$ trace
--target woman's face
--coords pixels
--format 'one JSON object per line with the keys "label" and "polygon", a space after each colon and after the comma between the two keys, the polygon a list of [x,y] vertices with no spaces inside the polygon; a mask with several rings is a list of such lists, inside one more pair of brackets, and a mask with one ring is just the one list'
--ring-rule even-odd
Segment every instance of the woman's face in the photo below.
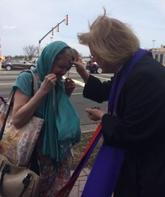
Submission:
{"label": "woman's face", "polygon": [[66,73],[71,67],[73,63],[72,64],[73,60],[73,57],[70,51],[71,50],[66,50],[64,53],[59,56],[57,60],[56,59],[53,65],[52,72],[52,73],[56,74],[57,78],[61,78],[62,76],[66,74]]}

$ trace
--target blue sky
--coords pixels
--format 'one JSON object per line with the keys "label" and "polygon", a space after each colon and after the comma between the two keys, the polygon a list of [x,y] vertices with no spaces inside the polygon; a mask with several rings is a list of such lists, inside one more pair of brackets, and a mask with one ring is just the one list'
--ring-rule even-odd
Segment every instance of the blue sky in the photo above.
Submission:
{"label": "blue sky", "polygon": [[[79,44],[77,38],[77,34],[79,33],[88,31],[88,23],[92,23],[98,15],[103,14],[103,7],[105,7],[109,16],[114,17],[130,25],[139,38],[141,43],[141,47],[146,48],[158,47],[162,44],[165,45],[165,0],[0,0],[0,41],[2,46],[1,53],[4,55],[17,55],[24,54],[23,47],[30,45],[38,46],[38,42],[51,28],[64,19],[67,13],[69,17],[69,24],[67,27],[64,22],[60,26],[60,32],[54,32],[54,36],[52,40],[62,40],[66,42],[71,46],[79,50],[82,55],[89,55],[89,51],[87,47]],[[41,42],[41,47],[43,47],[51,41],[50,35]]]}

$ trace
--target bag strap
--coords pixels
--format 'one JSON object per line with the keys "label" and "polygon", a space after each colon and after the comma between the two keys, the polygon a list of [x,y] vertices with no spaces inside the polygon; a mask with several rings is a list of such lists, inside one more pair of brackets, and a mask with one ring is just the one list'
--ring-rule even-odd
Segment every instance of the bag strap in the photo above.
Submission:
{"label": "bag strap", "polygon": [[26,177],[22,180],[23,186],[23,188],[19,196],[17,197],[23,197],[24,195],[24,194],[28,188],[29,185],[33,178],[31,173],[28,173]]}
{"label": "bag strap", "polygon": [[10,93],[6,104],[5,102],[5,105],[8,106],[5,116],[3,124],[0,131],[0,141],[2,139],[4,131],[6,125],[7,119],[9,115],[11,107],[12,106],[15,93],[15,89],[12,89]]}
{"label": "bag strap", "polygon": [[33,94],[34,95],[37,91],[39,89],[38,80],[34,72],[32,71],[34,70],[30,70],[30,72],[32,75],[33,80],[32,80]]}
{"label": "bag strap", "polygon": [[1,172],[0,181],[0,193],[3,194],[3,182],[5,175],[6,173],[7,175],[10,171],[10,165],[9,164],[5,164]]}
{"label": "bag strap", "polygon": [[31,73],[32,77],[32,95],[34,95],[37,91],[39,88],[38,82],[39,80],[36,76],[35,72],[31,69],[28,69],[21,72],[26,72]]}
{"label": "bag strap", "polygon": [[1,96],[0,95],[0,99],[5,105],[6,103],[5,99]]}

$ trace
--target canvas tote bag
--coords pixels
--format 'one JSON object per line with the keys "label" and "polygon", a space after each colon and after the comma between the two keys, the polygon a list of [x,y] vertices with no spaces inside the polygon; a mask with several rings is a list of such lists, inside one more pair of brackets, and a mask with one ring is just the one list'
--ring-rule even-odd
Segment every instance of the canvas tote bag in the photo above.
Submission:
{"label": "canvas tote bag", "polygon": [[[0,144],[0,196],[11,197],[22,197],[20,196],[27,197],[36,197],[38,194],[39,180],[39,176],[34,172],[27,167],[33,151],[41,130],[43,123],[43,119],[33,116],[31,120],[25,125],[19,129],[16,129],[12,123],[11,117],[10,117],[12,105],[13,100],[15,91],[12,91],[10,96],[7,102],[3,102],[0,107],[0,135],[1,139]],[[36,90],[36,81],[35,76],[32,72],[33,80],[33,91],[35,94]]]}

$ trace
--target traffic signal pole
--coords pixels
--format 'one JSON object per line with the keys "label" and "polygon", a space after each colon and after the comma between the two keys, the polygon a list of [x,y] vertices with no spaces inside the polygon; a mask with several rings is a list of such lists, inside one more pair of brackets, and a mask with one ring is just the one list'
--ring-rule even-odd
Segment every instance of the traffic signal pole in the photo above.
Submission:
{"label": "traffic signal pole", "polygon": [[58,32],[59,31],[59,27],[61,23],[65,22],[66,25],[68,25],[68,15],[66,15],[65,18],[58,23],[56,23],[58,24],[53,27],[51,27],[53,28],[49,31],[38,41],[39,45],[39,55],[40,53],[40,47],[41,43],[45,37],[46,37],[51,33],[53,33],[54,29],[58,28]]}

